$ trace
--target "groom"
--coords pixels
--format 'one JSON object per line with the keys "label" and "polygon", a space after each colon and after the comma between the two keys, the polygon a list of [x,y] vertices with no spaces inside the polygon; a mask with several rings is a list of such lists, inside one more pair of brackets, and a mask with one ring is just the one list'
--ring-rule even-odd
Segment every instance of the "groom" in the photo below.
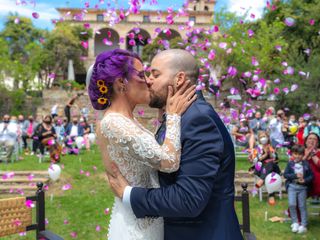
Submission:
{"label": "groom", "polygon": [[[169,174],[159,172],[159,177],[161,188],[155,189],[150,189],[135,187],[130,187],[117,168],[113,168],[114,175],[108,175],[110,186],[118,197],[132,209],[137,218],[164,216],[164,232],[165,240],[210,240],[214,239],[221,240],[229,239],[234,240],[243,239],[240,230],[234,207],[234,183],[235,161],[234,149],[232,141],[227,130],[212,106],[206,102],[201,92],[199,90],[197,99],[182,116],[181,125],[181,143],[182,147],[180,168],[177,172]],[[160,52],[151,62],[151,73],[147,81],[149,87],[151,100],[150,107],[163,109],[166,103],[168,85],[173,85],[176,90],[188,79],[195,85],[199,74],[199,68],[193,56],[188,51],[177,49],[173,49]],[[161,145],[164,139],[166,128],[165,118],[156,135],[157,140]]]}

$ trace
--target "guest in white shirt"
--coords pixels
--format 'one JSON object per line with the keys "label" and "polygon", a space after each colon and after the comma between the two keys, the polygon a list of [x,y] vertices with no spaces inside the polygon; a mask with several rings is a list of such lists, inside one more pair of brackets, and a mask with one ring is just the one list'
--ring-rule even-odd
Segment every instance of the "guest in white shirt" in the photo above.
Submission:
{"label": "guest in white shirt", "polygon": [[15,118],[10,119],[10,116],[6,114],[3,118],[3,122],[1,123],[0,124],[0,144],[1,148],[5,147],[5,152],[4,161],[8,162],[11,158],[14,148],[14,146],[17,140],[18,132],[18,126],[17,122]]}
{"label": "guest in white shirt", "polygon": [[271,119],[269,124],[270,136],[271,144],[273,148],[279,147],[279,146],[284,144],[284,137],[282,132],[283,118],[285,115],[283,110],[279,110],[278,109],[276,118]]}

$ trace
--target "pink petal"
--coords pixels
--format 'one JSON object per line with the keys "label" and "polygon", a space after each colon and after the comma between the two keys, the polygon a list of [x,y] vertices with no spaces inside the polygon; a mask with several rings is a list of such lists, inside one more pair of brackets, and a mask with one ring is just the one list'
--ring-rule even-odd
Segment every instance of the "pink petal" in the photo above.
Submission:
{"label": "pink petal", "polygon": [[71,232],[70,235],[72,238],[77,238],[77,233],[75,232]]}
{"label": "pink petal", "polygon": [[216,24],[213,28],[214,33],[215,32],[219,32],[219,28]]}
{"label": "pink petal", "polygon": [[14,22],[15,24],[19,24],[20,23],[20,19],[19,18],[15,18]]}
{"label": "pink petal", "polygon": [[297,90],[298,89],[298,85],[297,84],[293,84],[291,87],[291,92],[293,92]]}
{"label": "pink petal", "polygon": [[219,43],[219,48],[226,49],[227,45],[228,44],[224,42],[220,42],[222,43]]}
{"label": "pink petal", "polygon": [[63,186],[62,189],[64,191],[70,190],[72,188],[71,184],[67,184]]}
{"label": "pink petal", "polygon": [[289,89],[286,87],[281,90],[286,94],[290,93],[289,92]]}
{"label": "pink petal", "polygon": [[215,50],[210,50],[209,54],[208,55],[208,59],[210,60],[214,60],[215,56]]}
{"label": "pink petal", "polygon": [[276,95],[280,93],[280,89],[278,88],[274,88],[274,94],[276,94]]}
{"label": "pink petal", "polygon": [[295,20],[293,18],[289,17],[287,17],[284,21],[287,26],[291,27],[295,25]]}
{"label": "pink petal", "polygon": [[35,12],[33,12],[32,15],[33,18],[38,19],[39,17],[39,13]]}
{"label": "pink petal", "polygon": [[278,45],[274,47],[280,52],[282,49],[282,47]]}
{"label": "pink petal", "polygon": [[237,69],[235,67],[231,66],[228,68],[228,75],[232,77],[236,76],[237,74]]}
{"label": "pink petal", "polygon": [[88,41],[81,41],[81,44],[83,48],[87,49],[88,47]]}
{"label": "pink petal", "polygon": [[98,224],[96,227],[96,231],[99,232],[101,231],[101,228]]}
{"label": "pink petal", "polygon": [[131,46],[135,46],[136,44],[135,40],[134,39],[130,39],[129,42],[130,47]]}
{"label": "pink petal", "polygon": [[144,116],[144,109],[140,109],[138,110],[138,114],[141,118],[141,116]]}
{"label": "pink petal", "polygon": [[275,85],[276,84],[279,84],[280,82],[280,78],[279,80],[278,78],[274,80]]}
{"label": "pink petal", "polygon": [[29,208],[33,208],[35,205],[32,200],[27,200],[25,203],[26,207]]}
{"label": "pink petal", "polygon": [[83,25],[85,29],[89,29],[90,27],[90,23],[84,23]]}
{"label": "pink petal", "polygon": [[314,19],[310,19],[309,23],[312,27],[315,23],[315,20]]}
{"label": "pink petal", "polygon": [[252,57],[252,65],[254,66],[258,66],[259,64],[259,63],[256,58],[257,57]]}
{"label": "pink petal", "polygon": [[271,178],[269,183],[271,184],[275,182],[276,182],[277,179],[275,178]]}
{"label": "pink petal", "polygon": [[107,216],[110,212],[109,208],[106,208],[104,211],[104,212]]}
{"label": "pink petal", "polygon": [[108,46],[112,46],[113,45],[112,41],[110,41],[106,38],[104,38],[103,41],[104,44]]}
{"label": "pink petal", "polygon": [[252,75],[252,73],[248,71],[244,73],[243,72],[243,77],[250,78]]}
{"label": "pink petal", "polygon": [[253,37],[254,33],[254,31],[250,29],[248,31],[248,35],[250,38]]}

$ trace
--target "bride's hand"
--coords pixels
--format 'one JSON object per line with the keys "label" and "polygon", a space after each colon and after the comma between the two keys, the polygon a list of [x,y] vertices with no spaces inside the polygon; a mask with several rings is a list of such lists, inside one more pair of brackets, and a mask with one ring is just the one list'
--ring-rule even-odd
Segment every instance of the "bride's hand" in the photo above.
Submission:
{"label": "bride's hand", "polygon": [[190,86],[190,80],[187,80],[175,94],[173,94],[173,87],[171,86],[168,87],[168,95],[166,105],[166,113],[169,114],[175,114],[182,115],[191,104],[195,101],[197,97],[196,92],[196,87],[197,86],[193,85]]}

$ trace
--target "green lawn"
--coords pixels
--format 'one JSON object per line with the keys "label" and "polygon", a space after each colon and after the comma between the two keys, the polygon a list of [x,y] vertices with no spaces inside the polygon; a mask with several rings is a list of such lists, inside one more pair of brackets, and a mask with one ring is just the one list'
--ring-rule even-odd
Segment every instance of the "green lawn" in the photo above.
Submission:
{"label": "green lawn", "polygon": [[[62,160],[64,167],[60,181],[51,184],[49,190],[46,194],[46,217],[49,221],[47,228],[63,237],[65,239],[73,239],[71,236],[72,231],[77,233],[77,239],[107,239],[107,235],[109,216],[105,214],[105,208],[112,208],[113,199],[113,195],[107,186],[103,166],[98,152],[96,150],[89,153],[85,152],[78,156],[65,156]],[[260,203],[257,197],[250,199],[251,228],[256,235],[258,239],[320,239],[320,216],[309,216],[309,230],[307,234],[301,235],[297,235],[290,232],[290,222],[280,223],[272,223],[265,220],[265,212],[268,211],[268,217],[276,216],[283,217],[284,210],[287,209],[287,201],[286,197],[282,200],[278,200],[276,206],[271,207],[265,202]],[[0,164],[1,170],[46,170],[49,165],[49,161],[39,164],[35,156],[26,156],[24,160],[9,165]],[[236,165],[237,170],[243,169],[244,170],[248,169],[250,165],[245,158],[238,158]],[[0,239],[35,239],[34,233],[30,232],[26,236],[12,235],[14,236]],[[72,189],[63,192],[60,187],[69,182],[72,186]],[[241,206],[237,204],[237,209],[239,220],[241,216]],[[80,170],[89,171],[91,176],[80,174]],[[285,159],[279,163],[283,170],[285,164]],[[96,226],[100,226],[101,230],[96,230]],[[63,224],[66,219],[69,224]],[[97,166],[97,170],[95,171],[93,166]]]}

